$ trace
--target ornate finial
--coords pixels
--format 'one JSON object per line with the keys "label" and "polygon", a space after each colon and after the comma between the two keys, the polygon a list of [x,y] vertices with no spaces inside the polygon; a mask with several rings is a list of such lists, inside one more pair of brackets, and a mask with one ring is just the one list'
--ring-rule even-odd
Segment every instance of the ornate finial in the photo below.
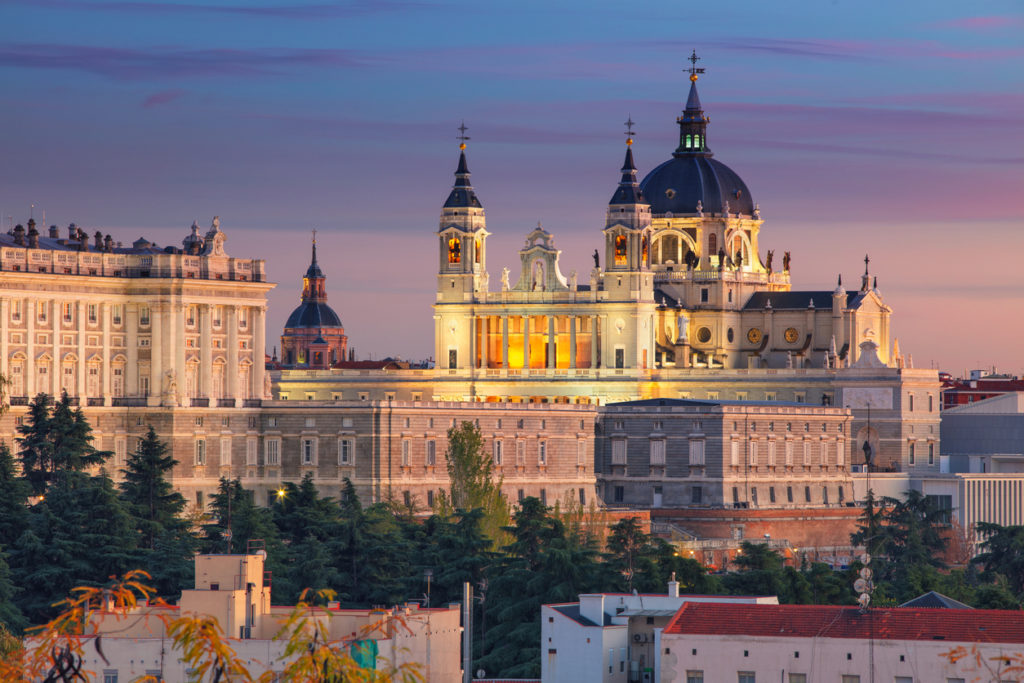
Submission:
{"label": "ornate finial", "polygon": [[624,124],[626,127],[627,142],[627,146],[631,146],[633,142],[633,126],[635,125],[631,118],[631,114],[627,119],[627,120]]}
{"label": "ornate finial", "polygon": [[683,70],[690,72],[690,80],[695,83],[698,79],[698,75],[704,73],[706,69],[696,67],[696,64],[701,58],[697,56],[694,49],[692,53],[688,59],[691,63],[691,67]]}
{"label": "ornate finial", "polygon": [[865,275],[869,275],[869,264],[870,260],[868,255],[866,254],[864,259],[865,265]]}
{"label": "ornate finial", "polygon": [[468,129],[465,125],[463,120],[457,130],[459,129],[460,135],[456,138],[461,141],[459,146],[460,150],[465,150],[466,146],[465,142],[471,138],[465,135],[465,133]]}

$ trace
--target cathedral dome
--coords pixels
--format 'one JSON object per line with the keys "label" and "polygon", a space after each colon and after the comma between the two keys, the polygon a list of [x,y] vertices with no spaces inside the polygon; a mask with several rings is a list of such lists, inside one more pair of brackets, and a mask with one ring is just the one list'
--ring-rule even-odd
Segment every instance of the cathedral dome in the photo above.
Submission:
{"label": "cathedral dome", "polygon": [[643,180],[640,185],[644,198],[650,205],[652,213],[658,214],[671,213],[678,215],[695,214],[700,212],[721,214],[727,202],[731,213],[754,214],[754,204],[751,194],[744,182],[734,171],[724,164],[710,157],[710,151],[707,155],[687,154],[676,156],[653,169]]}
{"label": "cathedral dome", "polygon": [[303,301],[291,314],[287,320],[285,328],[294,329],[311,328],[342,327],[339,317],[327,303],[315,301]]}

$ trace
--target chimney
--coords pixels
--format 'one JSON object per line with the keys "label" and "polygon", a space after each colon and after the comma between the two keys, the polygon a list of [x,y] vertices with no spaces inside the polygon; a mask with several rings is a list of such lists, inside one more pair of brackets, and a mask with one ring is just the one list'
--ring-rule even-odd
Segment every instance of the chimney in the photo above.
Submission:
{"label": "chimney", "polygon": [[28,240],[30,248],[39,248],[39,233],[35,226],[34,221],[29,220]]}
{"label": "chimney", "polygon": [[14,240],[16,245],[21,246],[25,246],[25,232],[24,227],[19,223],[14,229]]}
{"label": "chimney", "polygon": [[586,618],[600,626],[604,625],[604,594],[584,594],[580,596],[580,616]]}
{"label": "chimney", "polygon": [[94,235],[94,246],[95,250],[100,251],[103,249],[103,236],[100,231],[96,231]]}
{"label": "chimney", "polygon": [[75,241],[77,233],[77,227],[75,223],[70,223],[67,229],[68,231],[68,241]]}
{"label": "chimney", "polygon": [[55,225],[50,225],[49,228],[49,232],[48,237],[54,239],[59,239],[59,228]]}
{"label": "chimney", "polygon": [[670,580],[668,583],[668,596],[670,597],[679,598],[679,584],[676,578],[675,572],[672,572]]}
{"label": "chimney", "polygon": [[104,239],[103,244],[103,250],[106,252],[111,252],[113,249],[113,241],[111,235],[107,234]]}

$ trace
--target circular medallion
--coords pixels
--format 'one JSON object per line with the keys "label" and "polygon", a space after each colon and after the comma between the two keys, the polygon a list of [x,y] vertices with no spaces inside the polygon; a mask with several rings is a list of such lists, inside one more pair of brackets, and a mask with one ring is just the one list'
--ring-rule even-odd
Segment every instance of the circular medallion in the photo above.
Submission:
{"label": "circular medallion", "polygon": [[795,343],[798,341],[799,335],[798,331],[794,328],[791,327],[786,329],[784,333],[785,340],[789,343]]}
{"label": "circular medallion", "polygon": [[757,328],[750,328],[747,333],[747,338],[750,343],[754,344],[758,344],[762,341],[763,336],[762,332]]}
{"label": "circular medallion", "polygon": [[711,330],[707,327],[700,327],[697,332],[697,340],[702,343],[708,343],[711,339]]}

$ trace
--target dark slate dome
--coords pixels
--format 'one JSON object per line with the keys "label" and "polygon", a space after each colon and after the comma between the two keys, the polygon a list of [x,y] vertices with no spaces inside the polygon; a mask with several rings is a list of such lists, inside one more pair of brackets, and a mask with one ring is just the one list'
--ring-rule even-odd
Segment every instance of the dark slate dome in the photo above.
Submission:
{"label": "dark slate dome", "polygon": [[707,155],[688,154],[674,157],[655,168],[644,178],[640,185],[644,198],[650,204],[652,213],[694,214],[698,212],[698,200],[704,213],[722,213],[727,201],[730,213],[753,214],[754,204],[751,194],[744,182],[731,168]]}
{"label": "dark slate dome", "polygon": [[286,328],[319,328],[342,327],[342,324],[338,316],[329,305],[323,302],[305,301],[292,312],[285,325]]}

